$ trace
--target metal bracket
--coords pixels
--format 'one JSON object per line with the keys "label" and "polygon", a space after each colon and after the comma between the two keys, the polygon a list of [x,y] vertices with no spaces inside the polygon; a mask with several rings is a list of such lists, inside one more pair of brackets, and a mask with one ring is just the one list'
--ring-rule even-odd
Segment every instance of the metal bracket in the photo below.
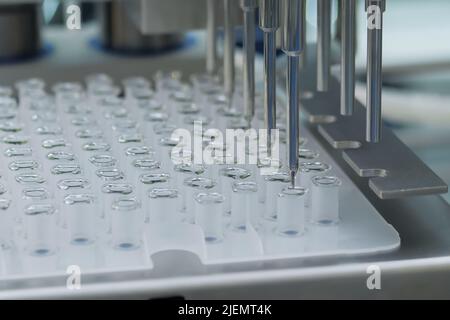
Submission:
{"label": "metal bracket", "polygon": [[337,149],[343,149],[342,157],[360,177],[369,178],[369,186],[380,199],[390,199],[411,196],[448,193],[448,185],[439,177],[401,141],[390,129],[383,125],[383,136],[380,143],[367,143],[365,139],[365,126],[366,122],[365,107],[355,100],[355,108],[353,116],[340,116],[340,84],[335,78],[331,79],[329,92],[315,92],[311,94],[310,82],[314,83],[315,72],[309,68],[303,71],[302,78],[310,81],[303,82],[303,94],[301,100],[302,108],[307,113],[310,124],[318,125],[318,131],[331,146]]}

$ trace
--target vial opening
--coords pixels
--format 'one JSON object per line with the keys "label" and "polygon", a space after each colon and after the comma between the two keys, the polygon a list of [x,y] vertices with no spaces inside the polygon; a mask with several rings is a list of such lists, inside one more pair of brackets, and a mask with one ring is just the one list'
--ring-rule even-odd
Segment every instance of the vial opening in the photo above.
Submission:
{"label": "vial opening", "polygon": [[161,188],[157,188],[150,190],[148,195],[149,197],[154,199],[159,198],[177,198],[179,194],[178,192],[179,191],[175,189]]}
{"label": "vial opening", "polygon": [[64,203],[67,205],[88,204],[94,204],[96,199],[94,195],[90,194],[72,194],[67,196],[64,199]]}
{"label": "vial opening", "polygon": [[322,162],[303,162],[301,163],[300,164],[300,171],[303,172],[307,173],[310,172],[325,172],[331,169],[331,168],[329,165]]}
{"label": "vial opening", "polygon": [[145,173],[147,174],[143,174],[139,177],[139,181],[144,184],[151,184],[168,182],[170,178],[170,175],[166,173]]}
{"label": "vial opening", "polygon": [[224,202],[225,201],[225,197],[222,194],[218,193],[200,193],[196,195],[194,199],[200,204],[206,204],[204,205],[215,204],[220,204]]}
{"label": "vial opening", "polygon": [[59,181],[57,185],[59,189],[63,190],[76,189],[85,189],[90,187],[90,186],[89,182],[85,179],[80,178],[78,179],[66,179]]}
{"label": "vial opening", "polygon": [[227,167],[229,168],[224,168],[220,170],[220,173],[222,176],[234,179],[239,180],[245,179],[251,176],[251,172],[248,170],[238,167]]}
{"label": "vial opening", "polygon": [[232,188],[233,192],[240,193],[253,193],[258,191],[257,184],[254,182],[234,182]]}
{"label": "vial opening", "polygon": [[319,187],[333,187],[340,186],[341,184],[341,180],[336,177],[332,176],[316,176],[312,178],[312,182],[315,183],[313,184]]}
{"label": "vial opening", "polygon": [[118,199],[113,202],[111,207],[113,210],[120,211],[132,211],[136,210],[140,208],[140,203],[137,199],[133,198],[120,198],[122,199]]}
{"label": "vial opening", "polygon": [[102,191],[103,193],[112,194],[118,194],[127,195],[132,193],[133,192],[133,188],[130,184],[120,183],[109,183],[102,186]]}
{"label": "vial opening", "polygon": [[186,178],[183,183],[186,186],[198,189],[210,189],[215,188],[216,184],[212,179],[199,177],[195,177],[191,178]]}
{"label": "vial opening", "polygon": [[43,188],[27,188],[22,191],[22,194],[24,199],[37,200],[44,200],[49,198],[49,194],[47,190]]}

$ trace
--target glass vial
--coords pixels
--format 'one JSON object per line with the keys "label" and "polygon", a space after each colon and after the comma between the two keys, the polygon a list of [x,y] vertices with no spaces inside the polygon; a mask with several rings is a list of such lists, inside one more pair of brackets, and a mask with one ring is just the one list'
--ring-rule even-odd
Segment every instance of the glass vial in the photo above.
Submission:
{"label": "glass vial", "polygon": [[[298,184],[304,188],[311,190],[311,180],[314,176],[319,175],[323,175],[330,171],[331,167],[327,164],[322,162],[317,161],[315,162],[304,162],[300,163],[299,173],[297,176]],[[305,201],[305,207],[309,207],[311,203],[311,193],[307,193]]]}
{"label": "glass vial", "polygon": [[179,199],[179,195],[178,190],[174,189],[164,188],[156,188],[149,190],[148,196],[149,200],[149,223],[170,223],[179,222],[181,217],[180,217],[178,209]]}
{"label": "glass vial", "polygon": [[312,179],[312,195],[311,222],[323,225],[337,224],[339,221],[339,190],[342,182],[336,177],[332,176],[314,176]]}
{"label": "glass vial", "polygon": [[118,199],[113,202],[111,207],[112,211],[112,247],[119,250],[131,250],[139,248],[141,245],[143,226],[143,217],[140,202],[134,198],[129,198],[127,197]]}
{"label": "glass vial", "polygon": [[186,218],[189,223],[195,223],[195,202],[194,198],[198,193],[203,192],[207,192],[215,187],[216,183],[212,179],[200,177],[191,177],[184,180],[184,185],[186,192],[186,197],[184,211],[186,214]]}
{"label": "glass vial", "polygon": [[304,203],[307,192],[305,188],[298,187],[294,188],[284,188],[278,196],[277,201],[277,225],[276,229],[278,234],[285,236],[299,236],[303,234],[305,230],[305,210]]}
{"label": "glass vial", "polygon": [[259,212],[256,207],[258,203],[257,196],[257,192],[258,188],[255,182],[235,182],[232,187],[231,204],[231,224],[233,229],[237,231],[246,231],[250,224],[255,227],[259,224],[260,218]]}
{"label": "glass vial", "polygon": [[70,243],[76,245],[85,245],[93,243],[95,240],[95,232],[97,224],[97,205],[95,196],[91,194],[73,194],[65,197],[63,204],[64,204],[63,208],[66,212],[68,223],[68,227],[70,235]]}
{"label": "glass vial", "polygon": [[200,226],[203,230],[205,237],[205,241],[209,243],[213,243],[222,241],[224,236],[223,229],[223,207],[225,198],[222,194],[216,193],[200,193],[195,196],[195,218],[196,224]]}
{"label": "glass vial", "polygon": [[56,210],[53,205],[43,204],[34,204],[29,206],[25,210],[25,223],[27,238],[27,251],[30,255],[39,256],[47,256],[55,253],[56,249]]}
{"label": "glass vial", "polygon": [[289,173],[279,171],[281,172],[275,172],[265,177],[266,198],[265,203],[266,203],[264,213],[264,218],[270,220],[276,220],[277,216],[277,198],[279,193],[286,187],[290,184],[291,180]]}

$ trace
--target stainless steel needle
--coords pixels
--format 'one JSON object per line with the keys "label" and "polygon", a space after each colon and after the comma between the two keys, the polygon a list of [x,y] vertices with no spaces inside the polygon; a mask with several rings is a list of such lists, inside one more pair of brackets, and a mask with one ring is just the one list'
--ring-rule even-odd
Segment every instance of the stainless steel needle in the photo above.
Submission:
{"label": "stainless steel needle", "polygon": [[230,108],[232,107],[235,85],[235,44],[234,23],[232,15],[232,4],[236,1],[230,0],[224,0],[224,89],[228,100],[228,104]]}
{"label": "stainless steel needle", "polygon": [[285,0],[283,3],[283,35],[282,48],[288,58],[287,69],[287,90],[288,110],[287,115],[288,161],[291,178],[292,186],[295,186],[295,177],[298,171],[299,159],[299,106],[299,66],[300,56],[304,48],[303,40],[305,36],[303,19],[305,19],[305,0]]}
{"label": "stainless steel needle", "polygon": [[264,33],[264,103],[265,123],[267,131],[267,145],[269,153],[271,154],[272,129],[276,129],[276,32],[280,25],[279,18],[279,0],[260,0],[259,17],[259,26]]}
{"label": "stainless steel needle", "polygon": [[255,12],[258,5],[257,0],[239,0],[244,14],[244,110],[245,118],[249,126],[251,126],[255,111],[255,30],[256,26],[255,19]]}
{"label": "stainless steel needle", "polygon": [[318,25],[317,34],[317,90],[320,91],[328,91],[330,74],[330,56],[331,34],[331,0],[317,0],[317,21]]}
{"label": "stainless steel needle", "polygon": [[214,74],[217,70],[217,21],[216,17],[217,5],[217,0],[207,0],[207,33],[206,44],[207,48],[206,57],[206,67],[208,74]]}

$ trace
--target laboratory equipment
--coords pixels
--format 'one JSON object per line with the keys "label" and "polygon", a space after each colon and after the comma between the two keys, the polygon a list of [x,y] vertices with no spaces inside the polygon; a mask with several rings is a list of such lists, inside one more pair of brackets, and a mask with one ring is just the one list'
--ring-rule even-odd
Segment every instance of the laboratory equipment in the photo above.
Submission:
{"label": "laboratory equipment", "polygon": [[[378,264],[389,279],[380,294],[395,295],[406,285],[404,269],[414,276],[410,283],[421,284],[421,276],[441,270],[430,282],[437,284],[445,277],[448,231],[448,206],[435,194],[447,192],[447,186],[377,118],[381,72],[381,30],[368,30],[370,49],[368,68],[377,88],[368,86],[375,112],[368,123],[376,120],[384,136],[376,144],[366,142],[366,111],[355,96],[355,38],[357,17],[365,14],[356,1],[341,1],[341,65],[340,84],[332,68],[337,60],[332,20],[335,1],[319,1],[317,17],[320,31],[317,44],[306,44],[306,0],[248,1],[137,0],[124,2],[112,1],[103,8],[108,20],[97,30],[83,25],[73,46],[66,46],[67,29],[48,30],[56,50],[45,58],[0,68],[0,174],[0,220],[9,226],[0,230],[1,251],[0,258],[0,297],[131,297],[154,298],[178,296],[189,298],[210,296],[239,298],[337,296],[336,290],[349,296],[370,297],[374,294],[365,290],[367,265]],[[262,129],[279,129],[281,156],[258,154],[256,164],[242,163],[226,142],[226,129],[242,130],[247,137],[234,142],[259,143],[260,148],[270,152],[271,135],[258,132]],[[65,286],[68,265],[80,265],[82,272],[82,290],[69,292]],[[264,36],[265,58],[252,50],[262,43],[253,37],[256,13]],[[180,128],[192,138],[182,141],[171,134]],[[101,32],[102,51],[88,40],[96,37],[95,32]],[[241,25],[246,29],[242,51],[237,45]],[[278,37],[287,56],[275,57]],[[187,29],[208,29],[207,38],[198,32],[186,34]],[[220,28],[224,26],[225,41],[221,47]],[[384,2],[369,1],[367,5],[381,5],[384,12]],[[144,55],[150,50],[165,49],[157,54]],[[435,286],[436,293],[447,294]],[[394,149],[397,157],[388,157]]]}

